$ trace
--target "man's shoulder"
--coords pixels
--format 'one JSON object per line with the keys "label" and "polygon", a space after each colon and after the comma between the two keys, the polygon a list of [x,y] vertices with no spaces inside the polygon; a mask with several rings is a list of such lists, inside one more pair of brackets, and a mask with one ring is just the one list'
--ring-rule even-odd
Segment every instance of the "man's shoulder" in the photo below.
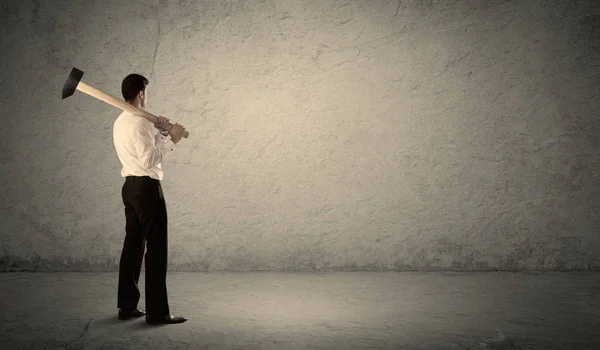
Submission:
{"label": "man's shoulder", "polygon": [[123,111],[122,113],[118,115],[115,121],[121,121],[129,119],[131,114],[127,112]]}
{"label": "man's shoulder", "polygon": [[114,128],[115,132],[139,132],[146,133],[152,131],[152,123],[142,117],[134,115],[130,113],[121,113],[114,123]]}
{"label": "man's shoulder", "polygon": [[141,125],[145,125],[151,122],[142,117],[133,114],[129,112],[122,112],[117,118],[118,121],[126,121],[134,124]]}

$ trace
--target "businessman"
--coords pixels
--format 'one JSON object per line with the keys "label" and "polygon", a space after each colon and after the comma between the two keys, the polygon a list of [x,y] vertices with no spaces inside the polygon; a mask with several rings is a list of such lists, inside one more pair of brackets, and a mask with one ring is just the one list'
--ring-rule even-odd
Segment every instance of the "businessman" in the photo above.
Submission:
{"label": "businessman", "polygon": [[[167,132],[169,119],[161,116],[155,125],[144,118],[125,111],[114,121],[113,138],[115,149],[122,166],[121,175],[126,179],[122,188],[122,193],[126,223],[125,228],[126,232],[119,267],[118,296],[118,319],[123,320],[146,315],[146,323],[153,324],[166,323],[170,324],[186,322],[186,317],[173,316],[170,312],[166,286],[168,241],[167,236],[167,215],[166,204],[161,185],[163,174],[161,164],[175,148],[176,144],[180,141],[185,131],[183,126],[176,124]],[[148,88],[149,80],[138,74],[130,74],[122,82],[122,95],[127,102],[136,107],[144,109],[148,100]],[[145,296],[146,312],[138,309],[140,294],[138,283],[145,249]]]}

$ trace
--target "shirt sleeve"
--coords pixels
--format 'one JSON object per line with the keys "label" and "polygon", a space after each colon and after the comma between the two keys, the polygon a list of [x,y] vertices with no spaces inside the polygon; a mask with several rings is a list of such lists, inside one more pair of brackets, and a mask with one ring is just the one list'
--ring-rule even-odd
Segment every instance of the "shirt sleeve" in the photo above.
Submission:
{"label": "shirt sleeve", "polygon": [[138,158],[141,162],[144,169],[148,169],[160,163],[175,149],[175,145],[170,138],[156,141],[161,137],[160,133],[155,137],[151,124],[144,119],[140,118],[140,120],[134,123],[133,138],[134,147]]}
{"label": "shirt sleeve", "polygon": [[170,141],[170,135],[167,134],[166,136],[163,136],[160,132],[155,135],[155,143],[156,147],[161,148],[165,147],[166,144],[169,139]]}

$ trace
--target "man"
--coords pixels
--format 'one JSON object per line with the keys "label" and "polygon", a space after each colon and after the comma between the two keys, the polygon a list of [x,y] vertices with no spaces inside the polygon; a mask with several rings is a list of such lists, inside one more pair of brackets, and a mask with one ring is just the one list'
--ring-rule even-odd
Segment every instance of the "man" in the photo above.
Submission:
{"label": "man", "polygon": [[[116,152],[122,164],[121,175],[126,179],[122,189],[122,198],[125,206],[126,232],[119,268],[118,299],[118,318],[123,320],[146,315],[146,322],[150,324],[165,323],[185,323],[186,318],[171,315],[168,302],[166,285],[167,263],[167,214],[166,205],[160,181],[163,179],[162,162],[173,150],[182,137],[186,128],[176,123],[168,132],[169,119],[161,116],[155,125],[145,119],[125,111],[114,122],[113,139]],[[130,74],[122,82],[122,93],[125,101],[136,107],[145,109],[148,97],[148,79],[138,74]],[[146,312],[137,308],[140,295],[138,284],[146,240],[147,244],[145,259],[145,290]]]}

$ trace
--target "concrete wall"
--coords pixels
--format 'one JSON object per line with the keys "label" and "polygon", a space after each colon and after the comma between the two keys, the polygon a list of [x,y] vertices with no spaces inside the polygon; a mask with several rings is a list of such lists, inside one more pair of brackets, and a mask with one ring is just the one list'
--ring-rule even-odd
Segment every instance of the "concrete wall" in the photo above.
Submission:
{"label": "concrete wall", "polygon": [[1,1],[1,182],[1,265],[3,269],[117,269],[125,228],[121,189],[120,164],[112,144],[112,124],[121,111],[80,92],[61,101],[61,88],[73,66],[86,72],[82,81],[120,98],[120,80],[136,71],[150,78],[148,111],[185,125],[191,134],[163,164],[165,175],[163,186],[169,212],[169,270],[454,269],[596,269],[600,268],[599,103],[600,3],[596,1],[466,1],[355,1],[257,1],[127,1],[28,1]]}

